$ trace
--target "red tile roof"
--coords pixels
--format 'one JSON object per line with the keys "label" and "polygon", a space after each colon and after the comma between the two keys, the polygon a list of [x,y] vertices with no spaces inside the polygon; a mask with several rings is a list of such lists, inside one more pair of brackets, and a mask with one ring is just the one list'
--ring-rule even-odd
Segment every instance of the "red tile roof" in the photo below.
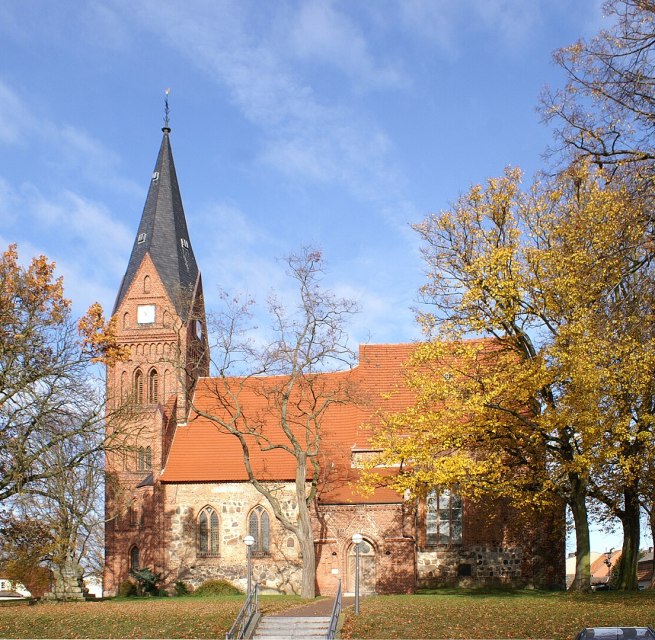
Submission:
{"label": "red tile roof", "polygon": [[[330,405],[321,419],[321,468],[324,475],[320,489],[320,499],[324,502],[399,502],[402,498],[388,489],[380,489],[371,496],[362,496],[355,487],[358,471],[350,467],[352,450],[368,450],[370,429],[376,425],[378,411],[399,411],[413,402],[413,394],[403,383],[403,366],[415,348],[415,344],[361,345],[358,366],[349,371],[320,374],[314,381],[323,394],[354,394],[356,401]],[[272,391],[288,379],[284,377],[264,377],[260,378],[201,378],[198,383],[192,402],[198,413],[192,414],[186,426],[178,426],[161,479],[165,483],[230,482],[248,481],[239,439],[217,426],[202,413],[214,414],[224,419],[236,407],[226,396],[230,392],[239,395],[239,401],[251,424],[272,442],[289,444],[280,427],[279,410],[273,406],[279,396]],[[295,457],[280,448],[266,449],[255,445],[255,435],[248,435],[251,463],[259,480],[295,481]],[[300,415],[290,413],[296,435],[303,433]]]}

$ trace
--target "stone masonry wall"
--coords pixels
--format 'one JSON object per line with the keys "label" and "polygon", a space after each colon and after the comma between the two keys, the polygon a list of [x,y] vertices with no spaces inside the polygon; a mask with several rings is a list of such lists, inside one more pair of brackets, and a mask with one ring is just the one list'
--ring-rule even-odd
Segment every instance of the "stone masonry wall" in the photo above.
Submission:
{"label": "stone masonry wall", "polygon": [[523,550],[519,547],[508,547],[474,546],[467,548],[448,548],[418,551],[417,556],[417,581],[420,586],[432,587],[459,584],[463,586],[469,586],[473,584],[491,584],[496,583],[515,584],[522,583],[522,572]]}
{"label": "stone masonry wall", "polygon": [[[167,566],[169,583],[181,580],[195,587],[210,579],[225,579],[242,589],[246,587],[247,550],[243,540],[248,533],[248,515],[257,504],[263,506],[269,514],[271,538],[270,555],[262,557],[254,555],[252,559],[253,579],[265,591],[288,593],[299,593],[301,572],[298,541],[275,518],[268,502],[254,487],[247,483],[233,483],[209,484],[175,484],[165,485],[166,528],[169,533]],[[205,506],[211,506],[218,513],[220,535],[218,556],[208,557],[199,555],[196,550],[197,516]],[[293,483],[276,485],[287,515],[295,514],[295,497]]]}

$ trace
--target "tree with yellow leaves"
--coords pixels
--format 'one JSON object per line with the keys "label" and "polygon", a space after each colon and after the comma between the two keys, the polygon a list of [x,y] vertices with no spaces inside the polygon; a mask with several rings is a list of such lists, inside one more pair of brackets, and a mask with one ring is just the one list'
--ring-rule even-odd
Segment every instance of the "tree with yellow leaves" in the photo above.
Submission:
{"label": "tree with yellow leaves", "polygon": [[124,357],[115,342],[112,323],[105,323],[99,304],[93,306],[77,328],[71,317],[70,302],[64,296],[62,278],[55,278],[55,264],[43,256],[34,258],[25,268],[19,264],[17,245],[11,245],[0,257],[0,504],[37,519],[50,529],[55,540],[50,556],[55,562],[64,560],[69,554],[79,552],[81,539],[89,540],[89,517],[100,488],[99,470],[104,449],[107,445],[104,435],[104,404],[99,385],[94,383],[90,367],[94,361]]}
{"label": "tree with yellow leaves", "polygon": [[[635,530],[633,493],[639,494],[639,471],[649,457],[652,438],[650,411],[643,403],[655,374],[655,344],[649,336],[652,312],[641,314],[649,305],[652,243],[648,220],[638,199],[622,184],[606,184],[603,174],[581,164],[551,181],[523,192],[520,171],[512,169],[463,195],[451,210],[429,217],[415,227],[423,239],[428,280],[420,292],[431,308],[418,316],[431,341],[419,347],[408,368],[408,381],[417,393],[416,405],[401,414],[388,416],[375,441],[383,452],[373,464],[399,464],[412,471],[393,478],[395,488],[421,494],[433,486],[457,486],[464,497],[507,496],[523,507],[538,508],[563,500],[572,510],[577,546],[575,589],[590,589],[588,497],[604,501],[624,523],[626,567],[621,586],[633,589],[637,558],[629,549],[639,542],[638,519]],[[630,389],[631,379],[640,382]]]}

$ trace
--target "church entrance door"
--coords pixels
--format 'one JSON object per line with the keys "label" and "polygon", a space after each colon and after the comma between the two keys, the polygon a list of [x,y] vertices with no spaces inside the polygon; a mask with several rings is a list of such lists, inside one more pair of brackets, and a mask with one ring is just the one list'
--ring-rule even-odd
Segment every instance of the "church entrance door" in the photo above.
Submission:
{"label": "church entrance door", "polygon": [[[374,548],[367,540],[363,540],[359,545],[360,577],[360,595],[365,594],[371,594],[375,593],[376,583],[376,557]],[[348,554],[348,586],[347,591],[351,593],[355,593],[356,561],[356,546],[351,544]]]}

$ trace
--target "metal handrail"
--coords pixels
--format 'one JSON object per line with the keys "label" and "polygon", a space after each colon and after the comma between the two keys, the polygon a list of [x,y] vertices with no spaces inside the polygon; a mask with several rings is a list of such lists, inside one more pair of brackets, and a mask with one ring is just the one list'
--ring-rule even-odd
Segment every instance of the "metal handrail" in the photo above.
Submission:
{"label": "metal handrail", "polygon": [[342,591],[341,580],[339,577],[338,588],[333,607],[328,629],[326,636],[326,640],[331,640],[335,638],[338,621],[342,607]]}
{"label": "metal handrail", "polygon": [[242,639],[247,628],[255,614],[258,612],[258,594],[259,586],[257,583],[254,588],[248,596],[244,605],[240,611],[233,625],[226,633],[226,640],[238,640]]}

